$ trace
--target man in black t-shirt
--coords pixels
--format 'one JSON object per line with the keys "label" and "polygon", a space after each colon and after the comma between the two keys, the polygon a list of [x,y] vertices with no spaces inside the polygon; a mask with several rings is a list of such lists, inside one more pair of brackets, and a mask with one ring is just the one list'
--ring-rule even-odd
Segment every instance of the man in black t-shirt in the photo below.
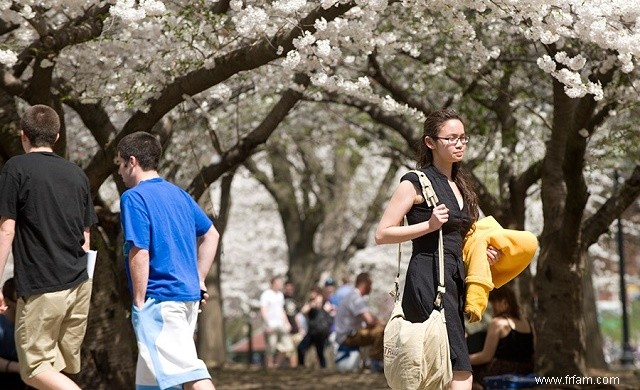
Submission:
{"label": "man in black t-shirt", "polygon": [[299,307],[298,303],[295,298],[295,286],[292,281],[287,281],[284,285],[284,289],[283,293],[284,297],[284,309],[290,325],[290,334],[294,349],[288,353],[289,363],[290,367],[297,367],[298,363],[298,358],[296,350],[298,345],[303,337],[298,319]]}
{"label": "man in black t-shirt", "polygon": [[[89,248],[90,228],[96,221],[87,177],[78,166],[53,153],[52,147],[59,137],[60,121],[56,112],[48,106],[36,105],[27,109],[21,121],[20,137],[26,154],[14,157],[7,161],[0,174],[0,280],[4,271],[10,249],[13,251],[16,288],[18,299],[16,311],[16,342],[21,376],[26,383],[37,388],[80,389],[71,379],[60,372],[77,373],[80,369],[80,349],[85,332],[92,284],[87,273],[87,252]],[[6,309],[4,296],[0,292],[0,313]]]}

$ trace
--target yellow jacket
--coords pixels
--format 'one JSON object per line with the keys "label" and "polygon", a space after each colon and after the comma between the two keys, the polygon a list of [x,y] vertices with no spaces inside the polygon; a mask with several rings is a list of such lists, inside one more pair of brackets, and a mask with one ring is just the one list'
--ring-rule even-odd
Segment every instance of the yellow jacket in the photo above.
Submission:
{"label": "yellow jacket", "polygon": [[[490,215],[477,221],[466,238],[463,250],[463,256],[466,273],[465,281],[467,286],[465,312],[469,314],[471,322],[479,321],[487,306],[489,292],[494,288],[500,287],[514,278],[524,270],[530,263],[538,247],[537,237],[528,231],[505,229]],[[488,264],[486,251],[489,244],[502,251],[502,258],[492,266]]]}

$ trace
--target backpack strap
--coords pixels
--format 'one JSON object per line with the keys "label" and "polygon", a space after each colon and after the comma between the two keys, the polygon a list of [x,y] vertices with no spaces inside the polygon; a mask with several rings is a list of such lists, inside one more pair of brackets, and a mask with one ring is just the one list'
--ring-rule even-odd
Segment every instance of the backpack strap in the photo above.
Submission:
{"label": "backpack strap", "polygon": [[[446,292],[444,280],[444,266],[443,239],[442,228],[439,229],[438,248],[439,267],[438,278],[438,283],[436,295],[434,302],[435,308],[441,311],[443,310],[443,296]],[[438,198],[429,179],[424,172],[417,170],[408,171],[417,175],[421,185],[422,195],[428,206],[435,208],[438,202]],[[398,269],[394,284],[395,294],[393,291],[389,294],[394,295],[396,303],[399,299],[399,284],[401,255],[401,242],[398,245]]]}

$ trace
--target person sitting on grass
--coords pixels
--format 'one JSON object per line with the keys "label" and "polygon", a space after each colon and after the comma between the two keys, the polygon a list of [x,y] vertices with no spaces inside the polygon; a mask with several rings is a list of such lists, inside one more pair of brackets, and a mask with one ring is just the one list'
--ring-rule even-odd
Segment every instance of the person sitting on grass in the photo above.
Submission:
{"label": "person sitting on grass", "polygon": [[6,307],[3,313],[0,308],[0,380],[1,388],[5,390],[22,390],[27,389],[27,385],[21,380],[19,372],[19,366],[14,334],[16,313],[17,298],[14,279],[10,278],[4,284],[2,288]]}
{"label": "person sitting on grass", "polygon": [[489,295],[489,301],[493,309],[493,317],[488,327],[483,349],[479,352],[470,355],[470,360],[473,367],[474,388],[481,388],[485,377],[506,374],[528,374],[533,372],[534,334],[532,324],[521,315],[519,305],[514,291],[508,285],[492,290]]}

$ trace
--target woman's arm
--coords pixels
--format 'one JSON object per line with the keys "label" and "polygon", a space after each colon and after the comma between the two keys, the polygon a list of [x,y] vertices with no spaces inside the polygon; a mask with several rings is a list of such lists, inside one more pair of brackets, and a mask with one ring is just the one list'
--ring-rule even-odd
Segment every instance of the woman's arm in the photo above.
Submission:
{"label": "woman's arm", "polygon": [[482,351],[470,355],[470,360],[472,365],[477,365],[489,363],[494,358],[497,347],[504,328],[508,326],[507,320],[503,318],[493,318],[487,330],[487,334]]}
{"label": "woman's arm", "polygon": [[434,231],[441,227],[448,219],[448,210],[444,204],[442,204],[434,208],[431,218],[427,221],[407,226],[399,226],[403,218],[411,208],[419,194],[418,190],[414,184],[407,180],[403,180],[393,194],[376,230],[375,238],[376,244],[390,244],[402,242],[413,239]]}
{"label": "woman's arm", "polygon": [[13,361],[5,358],[0,357],[0,373],[19,373],[19,364],[17,361]]}

